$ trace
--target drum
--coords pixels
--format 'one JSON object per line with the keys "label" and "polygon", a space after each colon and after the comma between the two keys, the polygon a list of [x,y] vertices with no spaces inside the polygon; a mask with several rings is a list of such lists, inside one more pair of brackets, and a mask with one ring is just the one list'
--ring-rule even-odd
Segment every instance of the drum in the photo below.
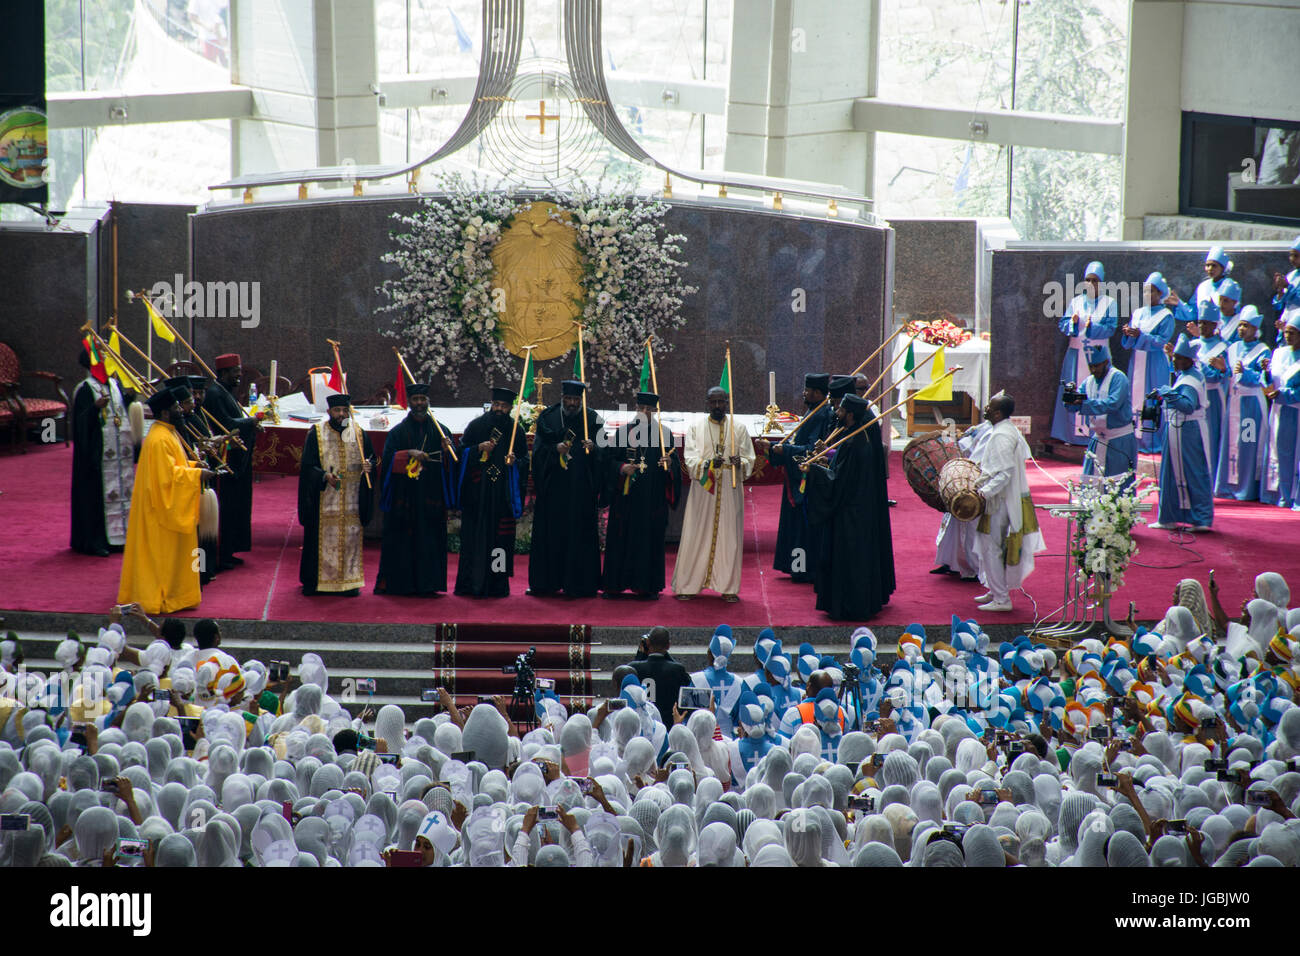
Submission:
{"label": "drum", "polygon": [[978,480],[981,473],[979,466],[972,460],[965,458],[950,460],[942,468],[939,477],[938,487],[940,496],[949,512],[958,520],[969,521],[983,514],[985,502],[983,496],[977,489]]}
{"label": "drum", "polygon": [[909,441],[902,454],[903,470],[911,488],[926,504],[940,512],[947,511],[939,490],[939,477],[944,465],[953,460],[961,459],[962,455],[956,442],[939,432],[916,435]]}

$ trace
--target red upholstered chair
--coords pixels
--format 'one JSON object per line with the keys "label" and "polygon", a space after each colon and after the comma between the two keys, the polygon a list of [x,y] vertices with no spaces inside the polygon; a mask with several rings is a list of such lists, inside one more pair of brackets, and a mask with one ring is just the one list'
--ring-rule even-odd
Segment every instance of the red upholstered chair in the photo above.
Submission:
{"label": "red upholstered chair", "polygon": [[[12,426],[18,437],[20,447],[25,454],[26,429],[29,424],[37,424],[46,419],[62,420],[64,424],[64,438],[65,446],[69,444],[69,434],[68,419],[71,402],[62,385],[61,377],[49,371],[24,371],[15,352],[6,344],[0,342],[0,388],[4,402],[11,415],[16,415],[17,419]],[[23,376],[50,382],[58,398],[27,397],[20,392]],[[4,425],[5,415],[0,411],[0,426]]]}

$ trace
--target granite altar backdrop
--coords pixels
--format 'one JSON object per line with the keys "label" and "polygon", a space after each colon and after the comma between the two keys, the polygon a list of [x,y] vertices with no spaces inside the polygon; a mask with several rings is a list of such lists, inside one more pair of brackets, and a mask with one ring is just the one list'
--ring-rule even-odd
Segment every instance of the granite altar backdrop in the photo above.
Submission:
{"label": "granite altar backdrop", "polygon": [[[698,289],[683,304],[684,326],[665,335],[669,347],[655,352],[663,408],[702,409],[706,389],[717,383],[727,339],[731,341],[736,411],[759,412],[768,404],[768,371],[776,371],[778,404],[800,412],[802,377],[806,370],[848,372],[878,346],[892,326],[892,229],[852,221],[756,209],[732,200],[705,201],[673,199],[663,222],[669,232],[682,234],[682,280]],[[200,282],[259,282],[261,312],[256,327],[246,328],[239,318],[197,318],[192,321],[195,345],[205,356],[237,350],[245,363],[265,373],[272,359],[295,382],[308,368],[331,363],[327,338],[341,340],[352,393],[365,396],[395,379],[394,339],[381,334],[393,321],[378,287],[398,272],[380,258],[393,248],[394,212],[411,213],[420,196],[336,197],[209,207],[191,217],[192,278]],[[488,384],[518,385],[497,374],[486,381],[477,368],[461,369],[459,394],[437,379],[431,383],[431,405],[472,405],[483,401]],[[566,355],[539,366],[539,372],[557,383],[571,374],[572,356]],[[589,400],[597,407],[616,407],[632,395],[608,394],[596,383]],[[542,395],[546,402],[559,401],[557,384]]]}

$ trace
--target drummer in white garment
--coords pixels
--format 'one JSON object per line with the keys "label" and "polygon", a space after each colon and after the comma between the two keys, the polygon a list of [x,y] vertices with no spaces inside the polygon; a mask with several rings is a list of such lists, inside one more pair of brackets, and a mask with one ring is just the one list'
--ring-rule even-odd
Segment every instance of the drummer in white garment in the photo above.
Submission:
{"label": "drummer in white garment", "polygon": [[[944,513],[936,540],[936,568],[931,570],[930,574],[956,574],[964,581],[978,581],[979,570],[978,555],[974,531],[979,518],[964,521],[957,519],[950,513]],[[965,457],[976,459],[982,442],[992,428],[992,424],[986,420],[965,431],[958,440],[958,446]]]}

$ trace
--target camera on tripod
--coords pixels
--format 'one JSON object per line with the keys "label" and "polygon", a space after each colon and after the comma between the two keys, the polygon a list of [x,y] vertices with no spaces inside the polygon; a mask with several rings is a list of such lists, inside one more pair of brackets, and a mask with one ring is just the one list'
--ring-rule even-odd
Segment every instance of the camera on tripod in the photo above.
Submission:
{"label": "camera on tripod", "polygon": [[844,663],[841,668],[845,682],[852,682],[857,680],[860,672],[858,666],[852,663]]}
{"label": "camera on tripod", "polygon": [[1064,404],[1079,404],[1086,400],[1086,394],[1078,388],[1075,382],[1063,382],[1063,391],[1062,400]]}
{"label": "camera on tripod", "polygon": [[518,654],[513,665],[507,665],[502,668],[502,673],[514,675],[515,681],[512,696],[517,699],[523,699],[532,700],[536,689],[536,680],[535,667],[536,647],[532,646],[526,653]]}

